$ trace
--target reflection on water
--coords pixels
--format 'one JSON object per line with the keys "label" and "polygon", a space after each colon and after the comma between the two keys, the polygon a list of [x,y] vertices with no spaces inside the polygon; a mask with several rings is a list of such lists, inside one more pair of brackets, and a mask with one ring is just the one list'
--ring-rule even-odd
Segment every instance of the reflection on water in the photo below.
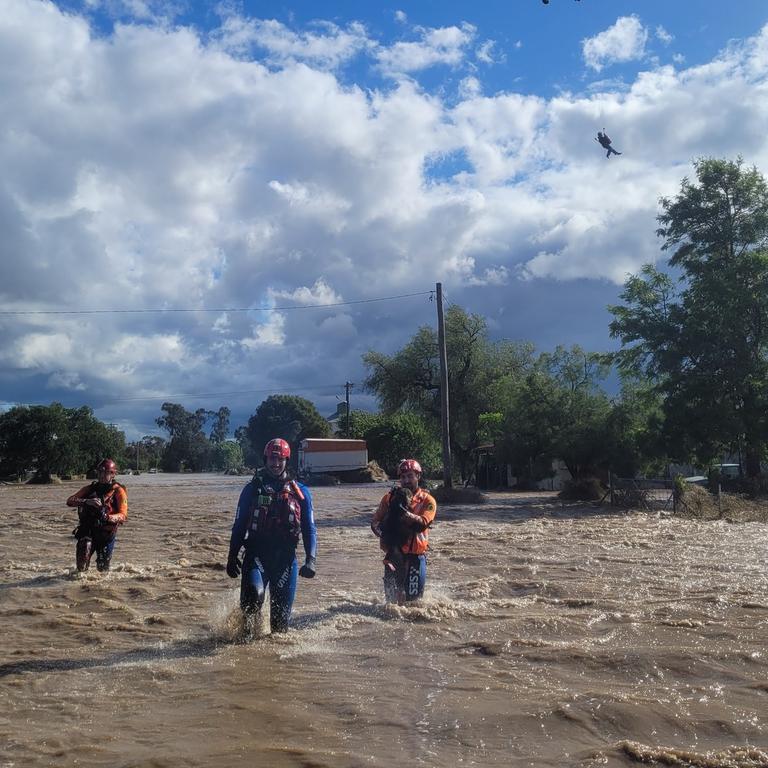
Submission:
{"label": "reflection on water", "polygon": [[380,553],[367,522],[383,487],[315,488],[320,550],[317,579],[300,581],[292,632],[271,637],[264,623],[255,642],[243,643],[236,585],[223,572],[232,514],[244,477],[145,475],[121,478],[129,488],[130,523],[120,531],[111,574],[73,572],[73,513],[63,501],[79,484],[0,488],[0,766],[207,766],[211,765],[328,766],[462,765],[600,766],[659,765],[767,767],[768,536],[764,525],[663,519],[643,514],[613,515],[560,505],[551,495],[496,495],[483,507],[440,508],[433,534],[427,594],[418,604],[398,607],[383,604]]}

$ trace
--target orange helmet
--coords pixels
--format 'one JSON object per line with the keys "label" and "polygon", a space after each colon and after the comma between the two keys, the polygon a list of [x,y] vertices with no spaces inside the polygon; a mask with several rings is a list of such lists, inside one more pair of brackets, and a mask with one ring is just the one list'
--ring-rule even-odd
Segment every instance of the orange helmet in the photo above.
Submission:
{"label": "orange helmet", "polygon": [[277,454],[282,458],[289,459],[291,455],[291,450],[288,442],[279,438],[271,439],[265,446],[264,453],[265,460],[268,455]]}
{"label": "orange helmet", "polygon": [[111,459],[105,458],[97,465],[96,470],[99,471],[106,471],[110,473],[117,473],[117,466],[115,462]]}
{"label": "orange helmet", "polygon": [[419,474],[422,474],[422,470],[421,466],[417,460],[413,459],[404,459],[399,462],[398,469],[398,476],[402,476],[405,472],[412,471]]}

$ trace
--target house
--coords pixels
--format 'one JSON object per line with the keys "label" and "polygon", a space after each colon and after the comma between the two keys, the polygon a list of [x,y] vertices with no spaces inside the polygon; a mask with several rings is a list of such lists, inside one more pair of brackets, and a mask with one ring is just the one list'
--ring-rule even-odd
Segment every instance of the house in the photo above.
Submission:
{"label": "house", "polygon": [[347,402],[339,402],[335,413],[325,419],[331,427],[332,434],[337,435],[342,434],[346,426],[347,406]]}

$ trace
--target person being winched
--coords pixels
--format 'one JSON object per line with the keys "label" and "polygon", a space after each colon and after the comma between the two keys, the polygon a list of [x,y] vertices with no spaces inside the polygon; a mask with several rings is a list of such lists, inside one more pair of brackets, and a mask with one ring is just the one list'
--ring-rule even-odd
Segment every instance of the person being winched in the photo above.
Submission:
{"label": "person being winched", "polygon": [[384,553],[384,589],[386,602],[402,604],[423,596],[426,579],[426,554],[429,548],[428,531],[436,515],[436,501],[425,489],[419,487],[422,470],[419,462],[414,459],[403,459],[398,466],[400,484],[383,496],[371,522],[371,528],[380,540],[380,546]]}
{"label": "person being winched", "polygon": [[97,480],[81,489],[67,499],[67,507],[78,507],[79,524],[72,533],[77,540],[76,549],[76,567],[79,572],[88,570],[92,555],[95,551],[97,568],[100,572],[109,570],[118,527],[126,521],[128,512],[127,493],[123,485],[115,481],[117,466],[113,460],[106,458],[97,465]]}
{"label": "person being winched", "polygon": [[[284,632],[288,628],[297,585],[297,577],[314,578],[316,571],[316,532],[311,495],[306,486],[290,478],[287,472],[287,462],[290,457],[290,446],[284,439],[272,439],[264,447],[265,467],[259,470],[241,492],[232,529],[226,572],[230,578],[237,578],[242,572],[240,602],[245,618],[246,635],[252,636],[264,601],[267,586],[270,593],[270,623],[272,632]],[[306,560],[299,570],[295,549],[302,538]],[[244,546],[245,552],[241,563],[239,554]]]}

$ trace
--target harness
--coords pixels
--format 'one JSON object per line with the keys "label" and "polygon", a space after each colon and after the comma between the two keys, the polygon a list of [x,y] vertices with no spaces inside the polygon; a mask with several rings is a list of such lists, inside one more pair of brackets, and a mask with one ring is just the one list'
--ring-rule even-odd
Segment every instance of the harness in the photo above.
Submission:
{"label": "harness", "polygon": [[[99,512],[83,505],[78,506],[78,515],[79,525],[73,530],[73,534],[76,538],[93,527],[105,529],[108,531],[116,527],[109,524],[101,524],[99,521]],[[114,480],[103,492],[100,490],[98,481],[93,481],[88,494],[83,498],[83,502],[89,499],[98,498],[102,503],[112,514],[116,513],[115,504],[115,492],[117,487],[125,488],[126,487]]]}
{"label": "harness", "polygon": [[260,472],[252,480],[250,512],[250,535],[258,534],[260,536],[281,538],[295,546],[299,543],[301,532],[301,509],[300,502],[304,499],[304,495],[294,480],[286,480],[280,488],[276,489],[265,483]]}
{"label": "harness", "polygon": [[102,493],[99,492],[99,485],[98,481],[93,481],[91,485],[91,491],[86,498],[99,498],[103,504],[112,507],[112,504],[114,497],[117,486],[125,489],[125,486],[116,481],[112,481],[107,489]]}

